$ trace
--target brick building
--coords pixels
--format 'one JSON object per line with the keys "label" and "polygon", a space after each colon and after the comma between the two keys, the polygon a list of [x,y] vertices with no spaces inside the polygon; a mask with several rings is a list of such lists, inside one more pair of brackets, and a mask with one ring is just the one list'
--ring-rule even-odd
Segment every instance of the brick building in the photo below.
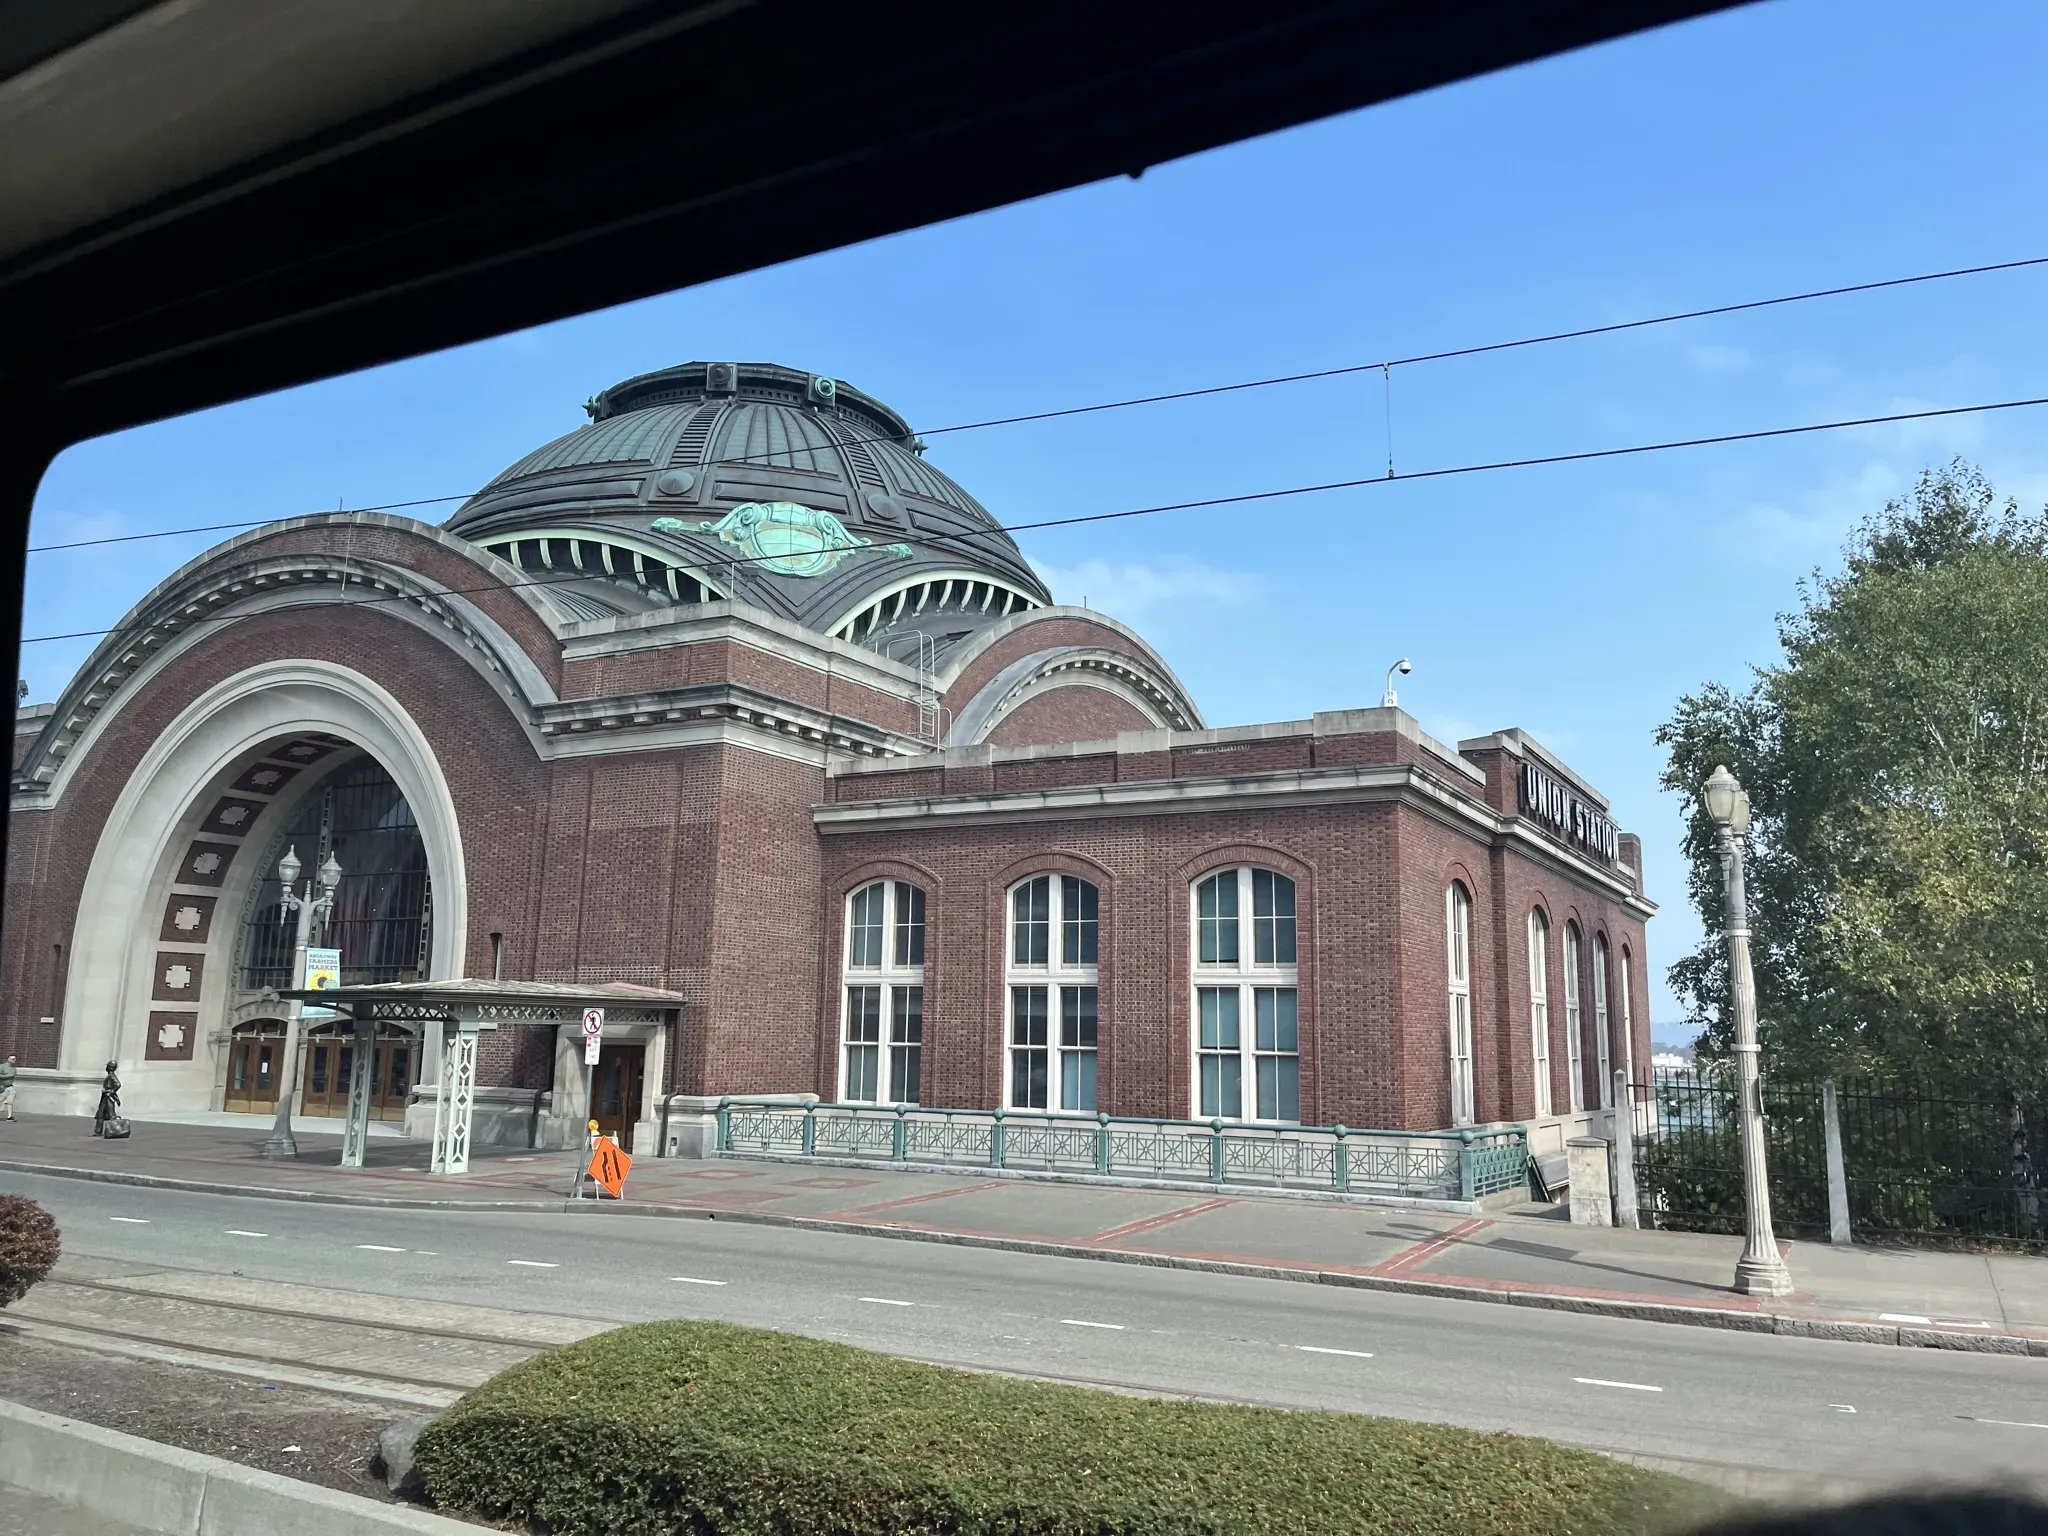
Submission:
{"label": "brick building", "polygon": [[[515,463],[440,527],[393,515],[323,515],[270,524],[219,545],[172,574],[134,609],[55,703],[25,709],[18,727],[0,997],[28,1108],[89,1110],[103,1063],[118,1059],[135,1109],[274,1108],[292,955],[275,867],[288,848],[311,870],[331,853],[344,870],[328,932],[349,983],[463,976],[645,983],[686,999],[672,1022],[608,1033],[596,1112],[645,1139],[668,1094],[813,1092],[827,1099],[1414,1129],[1526,1121],[1541,1153],[1598,1113],[1617,1070],[1647,1070],[1645,901],[1637,840],[1614,830],[1600,794],[1517,730],[1447,746],[1391,706],[1214,730],[1147,642],[1104,614],[1057,605],[994,518],[942,473],[895,412],[841,383],[775,366],[694,363],[619,384],[590,402],[591,423]],[[583,1113],[573,1041],[510,1027],[488,1038],[479,1136],[558,1144]],[[419,1131],[439,1064],[399,1033],[377,1043],[376,1112]],[[343,1043],[313,1030],[300,1084],[308,1111],[340,1112]]]}

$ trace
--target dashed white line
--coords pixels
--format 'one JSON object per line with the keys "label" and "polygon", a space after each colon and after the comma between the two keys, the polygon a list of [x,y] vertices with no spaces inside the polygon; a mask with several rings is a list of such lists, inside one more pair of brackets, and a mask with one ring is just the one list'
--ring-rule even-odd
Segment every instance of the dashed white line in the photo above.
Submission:
{"label": "dashed white line", "polygon": [[269,1234],[250,1230],[236,1229],[225,1229],[224,1235],[252,1238],[267,1238]]}
{"label": "dashed white line", "polygon": [[1836,1411],[1852,1414],[1857,1412],[1856,1408],[1852,1405],[1846,1404],[1829,1404],[1830,1408]]}
{"label": "dashed white line", "polygon": [[2008,1421],[1984,1418],[1977,1418],[1973,1416],[1962,1416],[1978,1423],[2007,1427],[2019,1427],[2048,1430],[2048,1423],[2027,1421]]}
{"label": "dashed white line", "polygon": [[859,1302],[904,1307],[914,1306],[912,1302],[903,1300],[870,1296],[864,1296],[856,1298]]}
{"label": "dashed white line", "polygon": [[545,1261],[511,1260],[506,1262],[511,1266],[524,1267],[551,1268],[560,1267],[557,1263]]}
{"label": "dashed white line", "polygon": [[1576,1377],[1572,1379],[1577,1383],[1602,1387],[1660,1393],[1664,1390],[1661,1386],[1595,1378],[1580,1378]]}
{"label": "dashed white line", "polygon": [[1375,1358],[1371,1353],[1346,1349],[1303,1345],[1297,1347],[1300,1351],[1329,1355],[1368,1359]]}
{"label": "dashed white line", "polygon": [[1118,1331],[1124,1331],[1124,1325],[1076,1319],[1060,1319],[1063,1325]]}
{"label": "dashed white line", "polygon": [[136,1218],[124,1216],[112,1216],[108,1219],[114,1222],[130,1224],[150,1224],[150,1220],[145,1218]]}
{"label": "dashed white line", "polygon": [[682,1276],[672,1277],[672,1283],[685,1283],[708,1286],[724,1286],[728,1282],[721,1280]]}
{"label": "dashed white line", "polygon": [[1927,1316],[1911,1314],[1880,1313],[1880,1321],[1921,1325],[1931,1325],[1932,1319]]}
{"label": "dashed white line", "polygon": [[359,1250],[390,1253],[401,1253],[406,1252],[405,1248],[369,1243],[355,1245]]}

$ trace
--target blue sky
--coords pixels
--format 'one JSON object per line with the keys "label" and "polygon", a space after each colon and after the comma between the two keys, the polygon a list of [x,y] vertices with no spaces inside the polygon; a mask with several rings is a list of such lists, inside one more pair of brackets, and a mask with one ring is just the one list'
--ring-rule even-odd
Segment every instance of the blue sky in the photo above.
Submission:
{"label": "blue sky", "polygon": [[[128,432],[71,449],[52,467],[36,503],[35,544],[466,492],[538,443],[581,423],[580,401],[618,378],[694,357],[774,360],[839,376],[895,405],[920,427],[1350,363],[1944,267],[2048,254],[2038,62],[2048,51],[2048,11],[2034,4],[1776,0],[995,212],[481,344]],[[1512,725],[1528,728],[1611,797],[1620,823],[1645,837],[1654,973],[1697,941],[1652,732],[1682,692],[1774,657],[1774,617],[1853,525],[1931,464],[1966,455],[2028,504],[2048,501],[2048,411],[2012,413],[1586,464],[1441,479],[1028,535],[1023,545],[1065,602],[1085,599],[1137,624],[1160,646],[1216,725],[1375,703],[1393,658],[1414,658],[1402,702],[1446,739]],[[2048,268],[1394,371],[1391,450],[1401,471],[2048,393]],[[930,439],[932,458],[1011,522],[1383,473],[1387,409],[1375,375]],[[215,535],[32,556],[25,634],[102,627]],[[81,641],[28,645],[22,665],[34,699],[53,697],[92,646]],[[1672,1038],[1680,1014],[1660,980],[1652,1018]]]}

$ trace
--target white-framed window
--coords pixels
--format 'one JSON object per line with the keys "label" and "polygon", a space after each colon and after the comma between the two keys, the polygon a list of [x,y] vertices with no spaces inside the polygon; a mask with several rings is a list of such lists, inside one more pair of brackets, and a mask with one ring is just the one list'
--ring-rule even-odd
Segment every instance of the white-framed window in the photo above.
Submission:
{"label": "white-framed window", "polygon": [[1026,879],[1010,889],[1006,981],[1009,1001],[1007,1025],[1009,1062],[1005,1103],[1008,1108],[1087,1113],[1098,1110],[1097,1071],[1099,1028],[1099,890],[1093,883],[1075,876],[1047,874]]}
{"label": "white-framed window", "polygon": [[1471,900],[1463,885],[1454,881],[1448,886],[1446,902],[1451,1110],[1453,1126],[1470,1125],[1475,1119],[1472,1034],[1470,924]]}
{"label": "white-framed window", "polygon": [[841,1062],[839,1097],[842,1102],[913,1103],[920,1102],[925,924],[925,894],[920,888],[904,881],[875,881],[851,893],[847,899]]}
{"label": "white-framed window", "polygon": [[1267,868],[1239,867],[1218,871],[1195,883],[1191,896],[1194,1062],[1193,1101],[1200,1117],[1281,1122],[1300,1121],[1297,922],[1295,882]]}
{"label": "white-framed window", "polygon": [[1633,1120],[1633,1053],[1632,1004],[1632,959],[1630,949],[1625,944],[1620,952],[1619,983],[1621,1058],[1631,1084],[1631,1111]]}
{"label": "white-framed window", "polygon": [[1547,953],[1549,930],[1547,919],[1540,909],[1532,909],[1529,920],[1530,1023],[1533,1065],[1534,1115],[1545,1116],[1551,1114],[1552,1098],[1548,1004],[1548,968]]}
{"label": "white-framed window", "polygon": [[1609,1032],[1608,973],[1610,951],[1606,936],[1596,934],[1594,944],[1594,968],[1592,978],[1596,1069],[1598,1074],[1597,1105],[1604,1110],[1613,1108],[1612,1049]]}
{"label": "white-framed window", "polygon": [[1581,1001],[1582,942],[1577,923],[1568,920],[1564,938],[1565,1031],[1566,1035],[1569,1106],[1572,1113],[1584,1109],[1583,1079],[1583,1013]]}

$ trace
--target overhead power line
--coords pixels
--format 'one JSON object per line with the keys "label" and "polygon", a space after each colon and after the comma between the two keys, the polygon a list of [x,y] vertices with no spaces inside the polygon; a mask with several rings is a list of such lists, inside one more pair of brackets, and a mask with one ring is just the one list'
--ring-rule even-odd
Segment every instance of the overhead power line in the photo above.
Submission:
{"label": "overhead power line", "polygon": [[[1386,377],[1393,368],[1478,356],[1677,323],[1958,278],[2048,266],[2048,256],[1970,266],[1833,287],[1516,338],[1377,361],[1138,396],[920,429],[913,435],[927,437],[1014,426],[1376,372]],[[29,554],[258,527],[277,519],[257,519],[30,546]],[[355,509],[359,511],[387,511],[466,500],[474,492],[381,504]],[[707,461],[701,468],[735,467],[761,463],[771,456],[764,453]],[[846,439],[847,447],[900,440],[891,436]]]}
{"label": "overhead power line", "polygon": [[[1014,533],[1237,505],[1408,482],[1610,459],[1875,426],[2048,406],[2048,396],[1953,406],[1544,455],[1537,455],[1286,487],[1106,512],[1000,525],[989,531]],[[494,583],[468,588],[440,588],[424,595],[438,597],[558,585],[591,578],[588,572],[557,577]],[[100,629],[27,637],[20,642],[25,645],[106,636],[119,632],[120,625]],[[414,595],[342,600],[305,606],[369,606],[381,603],[417,601]],[[781,556],[747,556],[717,561],[715,565],[737,567]],[[225,614],[195,618],[186,627],[239,620],[243,615]],[[932,534],[932,540],[972,546],[972,535]]]}

